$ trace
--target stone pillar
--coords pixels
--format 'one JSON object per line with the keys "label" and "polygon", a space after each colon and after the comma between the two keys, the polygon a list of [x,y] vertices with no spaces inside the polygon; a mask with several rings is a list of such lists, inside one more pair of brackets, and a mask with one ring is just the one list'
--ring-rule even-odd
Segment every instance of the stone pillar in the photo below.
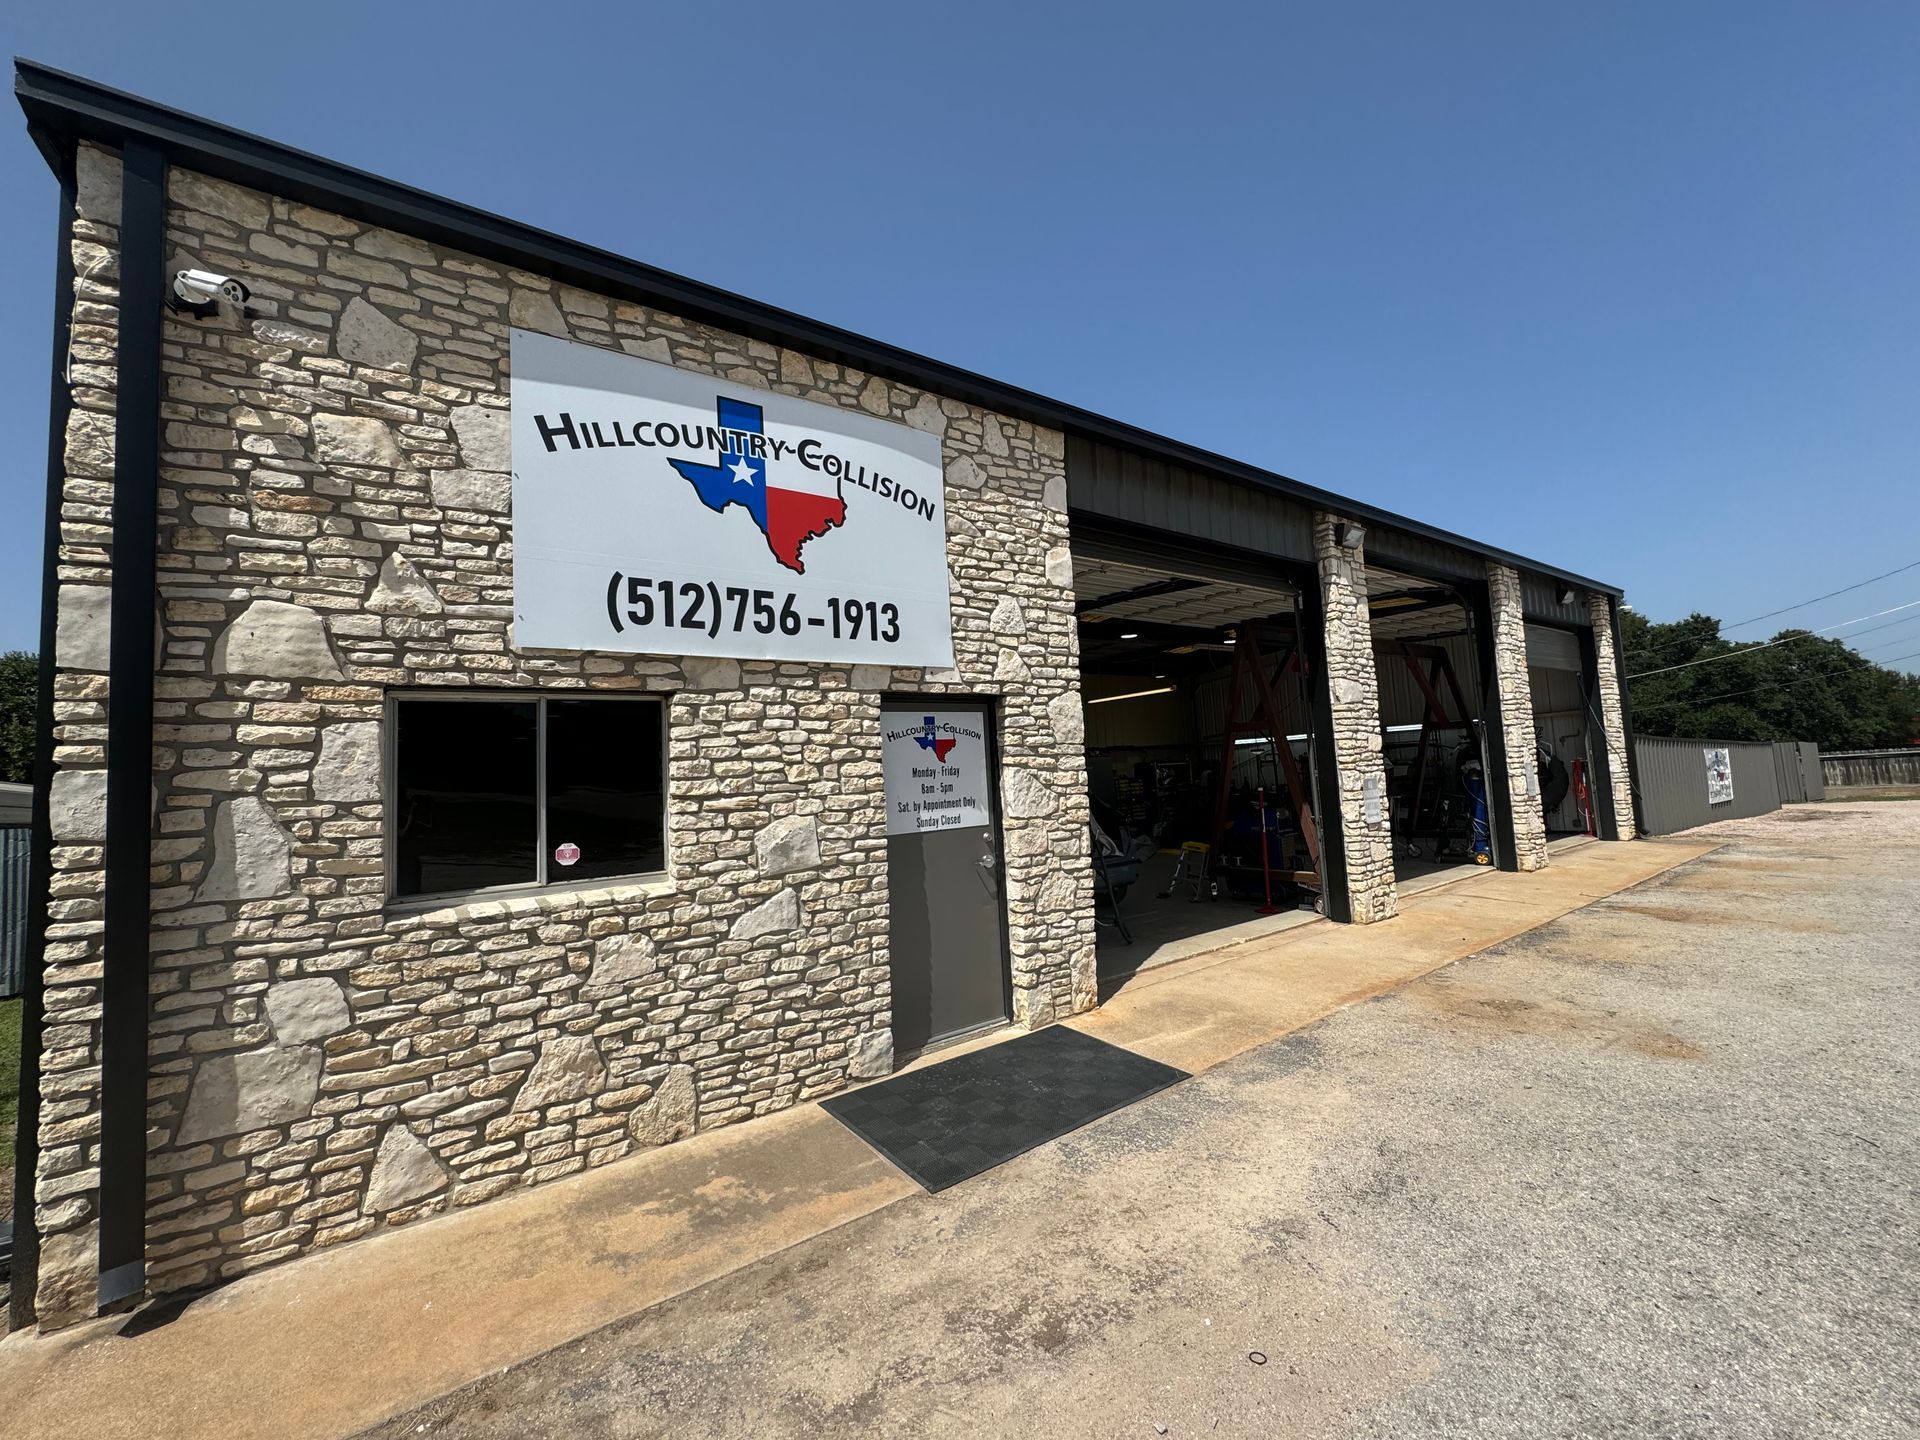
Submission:
{"label": "stone pillar", "polygon": [[[1631,789],[1627,742],[1614,644],[1613,615],[1610,598],[1606,594],[1588,593],[1587,600],[1594,636],[1597,667],[1597,681],[1611,784],[1610,801],[1619,839],[1633,839],[1637,831]],[[1599,796],[1594,797],[1595,806],[1603,802]]]}
{"label": "stone pillar", "polygon": [[1390,918],[1398,911],[1375,662],[1367,595],[1364,550],[1343,548],[1335,537],[1343,522],[1333,515],[1316,513],[1314,534],[1323,606],[1324,638],[1344,854],[1352,922],[1362,924]]}
{"label": "stone pillar", "polygon": [[1508,567],[1489,562],[1487,568],[1492,619],[1495,683],[1498,697],[1507,773],[1507,794],[1503,799],[1512,818],[1516,864],[1520,871],[1536,871],[1547,866],[1546,833],[1535,754],[1535,729],[1527,664],[1523,593],[1519,573]]}

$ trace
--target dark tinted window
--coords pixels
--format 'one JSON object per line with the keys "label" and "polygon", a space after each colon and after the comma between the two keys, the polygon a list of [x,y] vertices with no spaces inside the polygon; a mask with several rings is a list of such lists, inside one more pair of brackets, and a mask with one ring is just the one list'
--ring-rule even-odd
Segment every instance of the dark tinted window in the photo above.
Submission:
{"label": "dark tinted window", "polygon": [[534,703],[409,700],[398,702],[394,795],[398,894],[424,894],[537,881],[536,712]]}
{"label": "dark tinted window", "polygon": [[[546,702],[547,810],[546,846],[550,862],[549,883],[654,872],[664,869],[662,708],[658,703],[615,700],[553,700]],[[562,845],[578,847],[578,860],[567,866],[557,861]]]}

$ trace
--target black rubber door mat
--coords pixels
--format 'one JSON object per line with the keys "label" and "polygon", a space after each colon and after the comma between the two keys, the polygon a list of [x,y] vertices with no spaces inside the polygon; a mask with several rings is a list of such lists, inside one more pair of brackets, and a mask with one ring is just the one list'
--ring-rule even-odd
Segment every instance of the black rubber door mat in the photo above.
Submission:
{"label": "black rubber door mat", "polygon": [[821,1103],[824,1109],[932,1193],[945,1189],[1188,1077],[1187,1073],[1058,1025],[916,1070]]}

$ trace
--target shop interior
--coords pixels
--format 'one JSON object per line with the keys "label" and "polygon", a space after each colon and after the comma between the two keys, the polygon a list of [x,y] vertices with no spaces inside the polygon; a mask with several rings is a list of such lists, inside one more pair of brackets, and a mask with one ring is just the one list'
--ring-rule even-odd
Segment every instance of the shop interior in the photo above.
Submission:
{"label": "shop interior", "polygon": [[1532,624],[1527,626],[1526,641],[1542,804],[1549,839],[1594,834],[1592,795],[1593,770],[1591,692],[1586,680],[1582,644],[1574,631]]}
{"label": "shop interior", "polygon": [[1296,632],[1294,594],[1284,588],[1076,556],[1076,577],[1101,972],[1106,979],[1313,919],[1320,893],[1309,735],[1310,700]]}

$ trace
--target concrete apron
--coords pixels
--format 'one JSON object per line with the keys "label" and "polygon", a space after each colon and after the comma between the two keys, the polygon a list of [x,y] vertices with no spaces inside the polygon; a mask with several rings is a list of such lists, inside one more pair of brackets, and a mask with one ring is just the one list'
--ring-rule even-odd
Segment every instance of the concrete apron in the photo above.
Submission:
{"label": "concrete apron", "polygon": [[[111,1317],[44,1337],[24,1332],[0,1342],[0,1437],[264,1436],[279,1440],[348,1434],[920,1192],[917,1186],[813,1105],[667,1146],[581,1175],[309,1256],[230,1283],[155,1326]],[[1312,925],[1140,974],[1097,1011],[1068,1022],[1077,1029],[1195,1072],[1710,852],[1714,843],[1659,841],[1556,849],[1549,870],[1529,875],[1479,871],[1406,900],[1397,919],[1369,926]]]}

